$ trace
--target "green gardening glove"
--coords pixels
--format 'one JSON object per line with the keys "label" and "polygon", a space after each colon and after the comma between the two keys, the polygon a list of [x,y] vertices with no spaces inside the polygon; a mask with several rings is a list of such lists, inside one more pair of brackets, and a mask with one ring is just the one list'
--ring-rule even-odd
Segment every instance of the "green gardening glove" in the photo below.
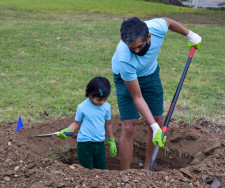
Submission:
{"label": "green gardening glove", "polygon": [[158,123],[155,123],[149,126],[152,128],[153,132],[153,138],[152,140],[154,145],[156,146],[157,143],[159,146],[159,147],[163,147],[166,141],[166,137],[167,138],[165,135],[162,142],[162,130],[159,126]]}
{"label": "green gardening glove", "polygon": [[61,139],[65,139],[69,137],[65,135],[64,132],[73,132],[68,128],[66,128],[64,129],[59,132],[58,132],[56,136]]}
{"label": "green gardening glove", "polygon": [[158,129],[158,130],[153,140],[153,145],[154,143],[155,147],[158,142],[159,147],[163,147],[166,141],[166,138],[168,137],[164,136],[163,138],[163,142],[162,139],[162,129]]}
{"label": "green gardening glove", "polygon": [[108,138],[108,143],[110,148],[109,152],[111,157],[115,157],[117,153],[117,147],[116,149],[115,139],[113,138]]}
{"label": "green gardening glove", "polygon": [[195,46],[197,50],[198,48],[199,50],[199,48],[201,44],[202,38],[197,34],[189,30],[189,34],[186,36],[185,36],[188,40],[188,45],[189,49],[193,46]]}
{"label": "green gardening glove", "polygon": [[197,48],[198,50],[201,44],[201,42],[197,43],[193,43],[189,41],[188,42],[188,47],[190,50],[192,46],[195,46],[197,51]]}

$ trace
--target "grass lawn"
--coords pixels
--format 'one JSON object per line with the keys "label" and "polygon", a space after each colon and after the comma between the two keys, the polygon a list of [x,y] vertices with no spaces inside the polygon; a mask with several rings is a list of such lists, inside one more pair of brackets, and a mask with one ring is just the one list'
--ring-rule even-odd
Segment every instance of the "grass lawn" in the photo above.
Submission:
{"label": "grass lawn", "polygon": [[[109,1],[81,1],[69,0],[63,1],[53,0],[43,1],[13,0],[9,1],[1,0],[0,5],[0,110],[0,122],[8,122],[17,121],[20,115],[24,123],[41,121],[46,111],[51,118],[66,116],[71,116],[75,113],[77,105],[85,99],[85,87],[90,79],[99,75],[107,77],[112,85],[112,93],[108,100],[112,107],[112,114],[119,114],[116,99],[111,68],[111,58],[120,39],[120,25],[124,17],[139,16],[143,19],[154,15],[159,17],[171,13],[191,13],[202,12],[206,13],[210,11],[199,10],[166,5],[160,3],[137,0]],[[179,120],[190,122],[199,118],[224,124],[224,82],[225,78],[224,53],[224,37],[225,25],[201,25],[187,24],[186,27],[201,35],[203,39],[202,45],[199,51],[195,53],[178,100],[173,117]],[[161,76],[164,89],[164,97],[165,111],[167,111],[177,86],[188,56],[187,42],[185,38],[175,33],[169,32],[166,37],[159,56],[158,61],[161,68]]]}
{"label": "grass lawn", "polygon": [[[50,13],[72,13],[76,12],[81,13],[83,12],[88,13],[96,13],[114,15],[118,15],[128,17],[136,15],[142,17],[147,17],[152,14],[153,15],[159,15],[173,13],[185,13],[189,12],[193,13],[195,12],[199,12],[199,10],[187,8],[176,6],[168,5],[161,3],[156,2],[156,0],[149,1],[139,0],[91,0],[63,0],[65,1],[59,0],[37,0],[39,1],[31,0],[0,0],[0,6],[12,9],[16,9],[26,11],[26,10],[31,11]],[[206,12],[201,10],[200,12]]]}

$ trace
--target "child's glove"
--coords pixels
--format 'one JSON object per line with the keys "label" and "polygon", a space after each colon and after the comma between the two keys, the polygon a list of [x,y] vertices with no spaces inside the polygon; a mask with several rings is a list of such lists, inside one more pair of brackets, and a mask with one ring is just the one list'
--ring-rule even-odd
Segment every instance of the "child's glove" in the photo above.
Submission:
{"label": "child's glove", "polygon": [[199,48],[201,44],[201,40],[202,40],[200,36],[197,34],[189,30],[189,34],[186,36],[185,36],[188,40],[188,45],[189,49],[193,46],[195,46],[197,50]]}
{"label": "child's glove", "polygon": [[166,141],[166,137],[167,138],[165,135],[162,142],[162,130],[159,126],[158,123],[155,123],[149,126],[152,128],[153,132],[153,138],[152,140],[154,145],[156,146],[157,143],[159,146],[159,147],[163,147]]}
{"label": "child's glove", "polygon": [[69,137],[65,135],[64,132],[73,132],[68,128],[66,128],[64,129],[59,132],[58,132],[56,136],[61,139],[65,139]]}
{"label": "child's glove", "polygon": [[113,138],[108,138],[108,141],[110,148],[109,152],[111,157],[115,157],[117,153],[117,147],[116,149],[115,139]]}

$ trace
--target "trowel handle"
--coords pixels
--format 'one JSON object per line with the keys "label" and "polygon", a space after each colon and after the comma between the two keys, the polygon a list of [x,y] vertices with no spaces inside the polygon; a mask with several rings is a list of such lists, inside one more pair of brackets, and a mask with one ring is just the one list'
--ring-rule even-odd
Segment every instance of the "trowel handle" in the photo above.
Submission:
{"label": "trowel handle", "polygon": [[63,133],[67,136],[71,136],[75,134],[75,132],[65,132]]}

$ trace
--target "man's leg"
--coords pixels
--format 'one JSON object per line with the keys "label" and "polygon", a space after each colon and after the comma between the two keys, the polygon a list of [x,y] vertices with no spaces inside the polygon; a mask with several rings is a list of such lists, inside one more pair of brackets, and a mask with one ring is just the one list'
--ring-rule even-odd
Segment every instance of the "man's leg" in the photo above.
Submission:
{"label": "man's leg", "polygon": [[133,144],[136,128],[136,119],[131,119],[133,120],[123,120],[122,123],[122,131],[119,144],[119,152],[120,160],[121,170],[124,170],[129,169],[131,164],[133,152]]}
{"label": "man's leg", "polygon": [[[152,141],[153,132],[150,126],[149,125],[146,139],[146,153],[145,160],[144,169],[146,170],[150,170],[150,164],[152,155],[155,147]],[[162,129],[163,123],[163,121],[162,116],[154,116],[154,117],[156,121]]]}

